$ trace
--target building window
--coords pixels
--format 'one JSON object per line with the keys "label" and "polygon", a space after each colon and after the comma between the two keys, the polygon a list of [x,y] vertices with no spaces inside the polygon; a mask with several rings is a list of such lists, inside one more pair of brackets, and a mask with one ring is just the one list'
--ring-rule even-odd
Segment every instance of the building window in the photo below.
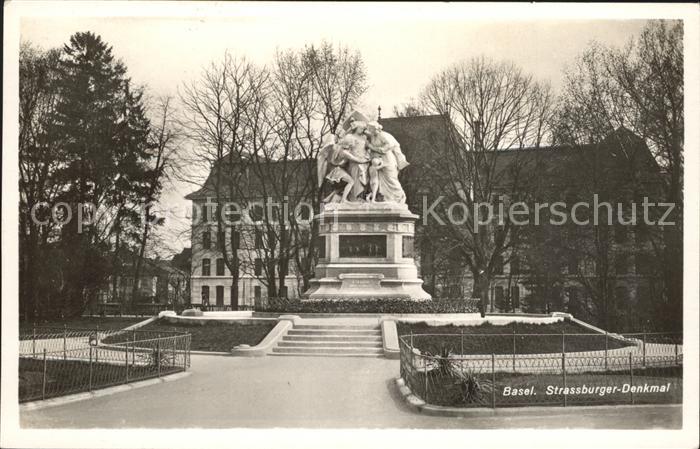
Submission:
{"label": "building window", "polygon": [[219,276],[224,276],[225,274],[225,266],[224,259],[219,257],[216,261],[216,275]]}
{"label": "building window", "polygon": [[260,258],[256,258],[254,262],[254,272],[255,276],[261,276],[262,274],[262,259]]}
{"label": "building window", "polygon": [[254,289],[254,298],[257,300],[261,299],[261,287],[259,286],[255,286]]}
{"label": "building window", "polygon": [[512,309],[516,309],[520,307],[519,299],[520,295],[520,290],[518,286],[515,286],[511,287],[511,298]]}
{"label": "building window", "polygon": [[219,306],[223,306],[224,304],[224,286],[216,286],[216,305]]}
{"label": "building window", "polygon": [[260,204],[252,204],[249,209],[248,212],[251,221],[255,222],[259,222],[263,220],[264,214],[264,210],[262,205]]}
{"label": "building window", "polygon": [[519,258],[515,257],[511,259],[510,264],[510,274],[515,275],[520,274],[521,272],[520,262]]}
{"label": "building window", "polygon": [[231,224],[233,223],[237,223],[240,221],[241,215],[240,211],[236,205],[232,204],[228,204],[224,206],[225,208],[225,214],[227,223]]}
{"label": "building window", "polygon": [[211,259],[205,258],[203,259],[202,260],[202,276],[210,276],[211,273],[210,260]]}
{"label": "building window", "polygon": [[217,248],[222,251],[225,249],[225,233],[224,231],[220,231],[218,232],[217,233]]}
{"label": "building window", "polygon": [[495,301],[497,307],[502,307],[504,304],[504,287],[502,286],[496,286],[494,291]]}
{"label": "building window", "polygon": [[259,228],[255,228],[254,231],[254,248],[257,249],[261,249],[264,247],[263,242],[263,236],[262,232]]}
{"label": "building window", "polygon": [[237,250],[240,249],[240,232],[232,228],[231,230],[232,248],[233,250]]}
{"label": "building window", "polygon": [[202,235],[202,245],[203,249],[210,249],[211,245],[211,232],[209,231],[204,231]]}
{"label": "building window", "polygon": [[289,297],[288,296],[288,288],[286,285],[281,287],[280,297],[285,298]]}
{"label": "building window", "polygon": [[208,304],[209,302],[209,286],[202,286],[201,289],[201,303],[204,304]]}
{"label": "building window", "polygon": [[502,255],[496,255],[495,257],[494,255],[493,266],[493,274],[498,275],[502,275],[504,272],[504,264]]}

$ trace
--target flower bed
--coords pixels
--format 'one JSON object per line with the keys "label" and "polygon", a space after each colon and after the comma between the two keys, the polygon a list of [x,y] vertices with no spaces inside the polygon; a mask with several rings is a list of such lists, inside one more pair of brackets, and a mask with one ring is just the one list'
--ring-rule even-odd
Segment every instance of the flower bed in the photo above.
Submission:
{"label": "flower bed", "polygon": [[399,298],[358,299],[352,300],[340,299],[336,300],[332,299],[323,300],[303,301],[298,299],[268,298],[265,304],[256,309],[270,312],[289,313],[377,313],[410,314],[459,313],[473,313],[478,312],[478,300],[464,299],[445,299],[422,301],[413,301],[409,299]]}

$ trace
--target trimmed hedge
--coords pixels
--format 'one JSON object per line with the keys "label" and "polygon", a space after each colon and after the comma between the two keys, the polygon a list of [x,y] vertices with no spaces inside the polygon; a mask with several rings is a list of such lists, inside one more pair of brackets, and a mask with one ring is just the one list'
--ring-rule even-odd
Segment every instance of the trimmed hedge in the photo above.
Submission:
{"label": "trimmed hedge", "polygon": [[279,298],[268,298],[266,304],[255,310],[262,310],[270,312],[291,313],[391,313],[395,314],[470,313],[478,312],[479,306],[479,301],[470,299],[438,299],[423,301],[413,301],[409,299],[397,298],[355,299],[351,300],[343,299],[306,300]]}

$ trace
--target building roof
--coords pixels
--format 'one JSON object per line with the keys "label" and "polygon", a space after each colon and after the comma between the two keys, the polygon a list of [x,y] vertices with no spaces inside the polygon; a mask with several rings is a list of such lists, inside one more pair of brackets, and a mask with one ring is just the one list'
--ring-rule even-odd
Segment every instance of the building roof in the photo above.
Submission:
{"label": "building roof", "polygon": [[[479,154],[495,167],[493,172],[499,179],[498,183],[506,187],[513,183],[515,167],[521,180],[525,179],[529,182],[546,183],[551,189],[561,184],[570,185],[580,179],[586,165],[592,167],[602,178],[619,176],[613,172],[623,166],[629,167],[629,161],[638,169],[659,174],[659,168],[643,140],[625,128],[618,128],[599,143],[574,146],[564,145],[523,148],[471,153],[475,155]],[[379,119],[383,129],[394,136],[399,143],[410,165],[400,172],[400,179],[410,201],[419,190],[436,186],[436,173],[440,172],[440,166],[457,141],[453,125],[443,114]],[[247,158],[238,162],[234,170],[222,170],[222,182],[235,184],[237,190],[248,199],[266,196],[278,197],[306,191],[307,183],[315,179],[315,159],[272,161],[254,168]],[[216,197],[216,171],[212,169],[203,186],[198,190],[187,195],[186,199],[197,200]],[[285,179],[290,182],[286,192],[264,192],[274,185],[279,188],[278,183],[264,182],[268,179]],[[225,165],[229,162],[226,156],[216,163]],[[462,155],[471,154],[460,149]]]}

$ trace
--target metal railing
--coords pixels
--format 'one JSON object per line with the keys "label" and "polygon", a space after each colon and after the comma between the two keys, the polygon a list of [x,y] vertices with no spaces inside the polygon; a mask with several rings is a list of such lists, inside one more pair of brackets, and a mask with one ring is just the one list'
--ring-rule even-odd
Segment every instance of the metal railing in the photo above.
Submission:
{"label": "metal railing", "polygon": [[20,334],[19,349],[19,401],[24,402],[83,392],[175,373],[187,370],[190,365],[190,345],[191,337],[189,333],[124,330],[99,331],[95,330],[42,327],[36,327]]}
{"label": "metal railing", "polygon": [[175,304],[177,305],[159,303],[151,304],[133,304],[111,303],[90,304],[85,311],[83,315],[94,316],[152,316],[164,311],[171,310],[179,313],[187,307],[185,304]]}
{"label": "metal railing", "polygon": [[400,373],[406,384],[414,394],[429,404],[465,407],[495,407],[561,405],[677,403],[682,402],[682,370],[683,358],[681,334],[480,334],[461,334],[409,334],[400,337]]}

